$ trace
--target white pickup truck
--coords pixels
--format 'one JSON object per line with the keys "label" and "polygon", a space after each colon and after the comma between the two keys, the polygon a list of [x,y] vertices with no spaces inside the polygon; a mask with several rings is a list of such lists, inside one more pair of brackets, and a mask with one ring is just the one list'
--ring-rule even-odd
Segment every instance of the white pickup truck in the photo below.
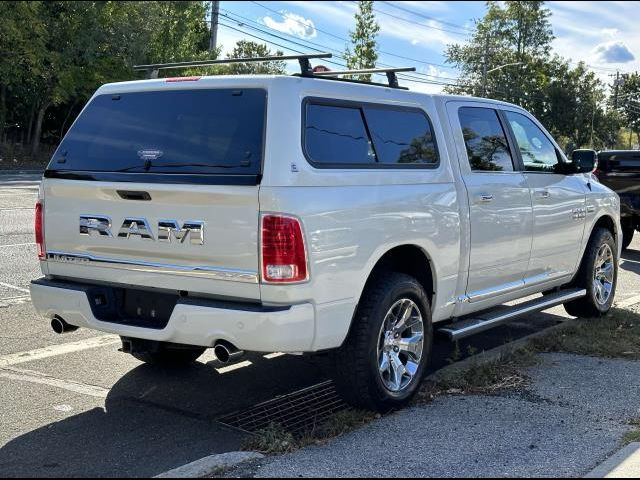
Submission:
{"label": "white pickup truck", "polygon": [[[597,316],[609,311],[615,294],[621,235],[619,197],[594,178],[595,152],[580,150],[567,159],[551,136],[533,116],[518,106],[486,99],[416,93],[390,85],[374,85],[308,72],[291,76],[234,76],[155,79],[103,85],[92,97],[56,151],[44,175],[36,210],[36,235],[43,278],[32,281],[31,294],[36,309],[61,334],[81,327],[121,335],[125,352],[154,364],[189,364],[210,347],[222,363],[237,358],[243,351],[292,353],[330,351],[335,360],[336,385],[354,405],[381,410],[404,405],[417,390],[429,361],[434,330],[455,340],[508,321],[522,314],[563,304],[572,316]],[[507,308],[503,303],[526,297],[532,298]]]}

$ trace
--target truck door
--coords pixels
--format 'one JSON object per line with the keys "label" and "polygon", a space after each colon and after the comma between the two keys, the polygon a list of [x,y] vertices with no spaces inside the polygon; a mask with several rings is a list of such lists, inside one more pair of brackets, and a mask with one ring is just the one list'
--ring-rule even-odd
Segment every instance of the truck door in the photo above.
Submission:
{"label": "truck door", "polygon": [[505,110],[504,115],[511,131],[524,167],[524,175],[530,188],[533,205],[533,239],[531,257],[525,280],[527,284],[541,283],[565,277],[569,278],[576,271],[580,257],[580,247],[585,230],[587,180],[585,176],[565,174],[559,166],[563,160],[560,151],[547,134],[528,116],[523,113]]}
{"label": "truck door", "polygon": [[493,104],[474,102],[453,102],[448,104],[448,112],[458,149],[461,175],[467,190],[470,220],[469,272],[466,293],[470,305],[462,310],[477,310],[483,301],[495,302],[495,296],[511,293],[522,288],[529,261],[533,220],[530,189],[520,168],[501,116]]}

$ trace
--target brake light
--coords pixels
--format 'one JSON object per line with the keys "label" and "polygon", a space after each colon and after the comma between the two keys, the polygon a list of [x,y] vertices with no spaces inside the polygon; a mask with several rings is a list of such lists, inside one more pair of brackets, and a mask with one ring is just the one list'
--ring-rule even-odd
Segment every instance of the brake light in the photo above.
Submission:
{"label": "brake light", "polygon": [[199,76],[191,76],[187,77],[176,77],[166,78],[165,82],[168,83],[174,83],[185,82],[198,81],[203,77]]}
{"label": "brake light", "polygon": [[45,258],[44,235],[44,217],[43,206],[42,202],[38,200],[35,206],[35,241],[37,246],[38,258],[43,259]]}
{"label": "brake light", "polygon": [[262,236],[261,240],[262,256],[262,280],[268,283],[287,283],[304,281],[308,279],[307,261],[305,245],[300,221],[292,217],[277,215],[264,215],[262,219]]}

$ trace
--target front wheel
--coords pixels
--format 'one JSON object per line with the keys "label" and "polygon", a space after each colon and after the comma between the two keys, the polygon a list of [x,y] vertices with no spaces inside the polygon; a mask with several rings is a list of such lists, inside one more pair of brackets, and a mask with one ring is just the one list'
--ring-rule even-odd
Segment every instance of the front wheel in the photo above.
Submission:
{"label": "front wheel", "polygon": [[571,315],[579,317],[597,317],[606,314],[611,308],[614,299],[617,281],[618,268],[616,243],[611,233],[605,229],[598,229],[593,234],[588,244],[579,270],[574,281],[574,287],[586,289],[587,293],[585,297],[566,303],[565,310]]}
{"label": "front wheel", "polygon": [[419,388],[430,358],[432,346],[432,330],[431,315],[428,298],[421,284],[414,277],[394,272],[381,272],[369,283],[360,301],[349,336],[341,348],[334,353],[336,384],[338,390],[346,400],[354,406],[383,412],[406,405]]}

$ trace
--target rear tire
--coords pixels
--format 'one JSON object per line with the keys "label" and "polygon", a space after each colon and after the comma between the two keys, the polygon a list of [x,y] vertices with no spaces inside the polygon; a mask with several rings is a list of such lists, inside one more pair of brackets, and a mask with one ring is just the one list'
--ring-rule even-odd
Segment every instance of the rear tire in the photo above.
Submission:
{"label": "rear tire", "polygon": [[167,367],[185,367],[194,363],[207,349],[203,347],[173,347],[159,342],[154,348],[147,351],[135,351],[131,353],[132,356],[142,362],[152,365]]}
{"label": "rear tire", "polygon": [[622,249],[625,250],[629,247],[633,239],[634,234],[636,229],[632,226],[623,226],[622,233]]}
{"label": "rear tire", "polygon": [[343,346],[333,353],[336,388],[345,400],[353,406],[383,412],[402,407],[408,403],[419,388],[430,360],[433,336],[429,301],[422,285],[414,278],[408,275],[394,272],[380,272],[370,281],[363,294],[353,321],[351,330]]}
{"label": "rear tire", "polygon": [[607,230],[602,228],[595,231],[590,239],[584,254],[580,268],[573,282],[574,287],[587,289],[587,295],[579,299],[564,304],[565,309],[570,315],[578,317],[598,317],[607,313],[611,308],[615,295],[618,271],[617,247],[613,235]]}

